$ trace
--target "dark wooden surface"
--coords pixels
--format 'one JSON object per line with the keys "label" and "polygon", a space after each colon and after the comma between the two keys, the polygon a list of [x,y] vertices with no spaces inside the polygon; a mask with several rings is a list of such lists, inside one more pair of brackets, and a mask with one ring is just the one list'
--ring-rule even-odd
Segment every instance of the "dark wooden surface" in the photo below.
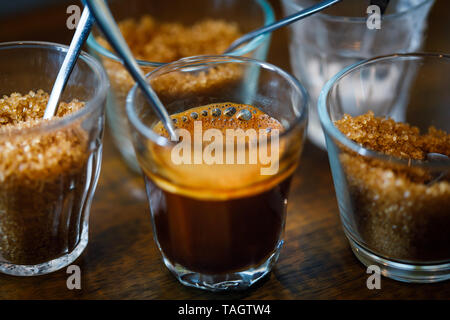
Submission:
{"label": "dark wooden surface", "polygon": [[[0,299],[214,299],[219,298],[274,299],[450,299],[450,282],[422,285],[402,283],[383,278],[381,290],[368,290],[366,286],[367,275],[364,268],[353,255],[342,230],[326,153],[308,143],[303,153],[301,163],[294,177],[289,203],[285,237],[286,242],[278,262],[271,275],[247,292],[232,294],[213,294],[181,286],[165,268],[153,239],[150,221],[150,215],[141,177],[130,172],[121,160],[107,132],[105,138],[102,172],[91,211],[89,244],[86,250],[75,263],[80,266],[82,273],[82,289],[70,291],[66,286],[67,275],[65,269],[49,275],[31,278],[23,278],[0,275]],[[61,6],[0,20],[0,41],[29,40],[41,40],[68,43],[72,34],[65,26],[65,7]],[[446,15],[450,10],[450,1],[437,0],[430,17],[429,34],[426,44],[427,51],[450,52],[450,21]],[[290,70],[285,31],[277,31],[272,42],[269,61]],[[280,18],[279,2],[271,0]]]}

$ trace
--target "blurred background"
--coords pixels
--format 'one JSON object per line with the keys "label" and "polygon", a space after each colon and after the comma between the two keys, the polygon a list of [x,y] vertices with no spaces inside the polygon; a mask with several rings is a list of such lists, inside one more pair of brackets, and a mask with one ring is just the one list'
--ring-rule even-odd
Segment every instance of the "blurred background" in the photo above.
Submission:
{"label": "blurred background", "polygon": [[77,1],[65,0],[16,0],[12,1],[2,1],[0,12],[0,19],[8,16],[27,12],[38,9],[42,9],[50,6],[59,5],[66,3],[69,4],[74,3],[78,4]]}
{"label": "blurred background", "polygon": [[[66,12],[68,6],[72,4],[80,5],[82,1],[76,0],[20,0],[8,1],[2,0],[0,10],[0,42],[8,41],[27,40],[36,40],[57,42],[69,44],[74,30],[68,30],[66,26],[66,20],[69,16]],[[448,13],[450,10],[450,0],[436,0],[428,19],[428,31],[424,47],[424,51],[450,53],[450,39],[448,33],[450,26],[450,22],[448,19]],[[286,31],[282,29],[275,32],[269,53],[268,61],[290,71],[289,55],[287,46]],[[280,0],[267,0],[272,4],[278,19],[283,17],[280,4]],[[38,26],[40,32],[38,35],[35,31]],[[161,1],[159,0],[148,0],[151,1]],[[55,26],[61,26],[56,29]]]}

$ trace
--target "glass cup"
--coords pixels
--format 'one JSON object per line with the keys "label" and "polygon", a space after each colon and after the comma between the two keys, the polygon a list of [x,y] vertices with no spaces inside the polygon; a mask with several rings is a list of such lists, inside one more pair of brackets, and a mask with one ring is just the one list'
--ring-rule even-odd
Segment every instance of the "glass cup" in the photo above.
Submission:
{"label": "glass cup", "polygon": [[[450,174],[450,165],[448,161],[434,161],[402,159],[367,149],[347,138],[333,123],[347,114],[354,116],[365,114],[370,110],[378,117],[386,117],[418,127],[424,133],[431,125],[450,134],[450,93],[447,86],[450,81],[450,56],[435,54],[396,54],[372,59],[355,64],[341,71],[326,84],[319,98],[318,107],[319,116],[325,134],[329,158],[343,227],[357,258],[365,265],[378,265],[383,275],[397,280],[409,282],[434,282],[450,279]],[[410,84],[391,87],[379,86],[389,72],[395,72],[404,80],[412,70],[415,74]],[[406,105],[399,110],[398,100],[407,101]],[[408,139],[400,135],[394,139]]]}
{"label": "glass cup", "polygon": [[[308,136],[311,141],[318,146],[325,149],[325,142],[316,109],[318,96],[325,83],[338,72],[348,65],[376,56],[389,54],[393,52],[414,52],[419,50],[423,41],[427,15],[435,0],[391,0],[387,10],[381,21],[380,29],[369,29],[367,11],[369,2],[358,0],[346,0],[326,10],[326,14],[319,13],[293,24],[289,27],[290,33],[290,56],[293,73],[305,86],[311,98],[310,103],[310,119],[308,125]],[[317,0],[282,0],[284,11],[286,15],[295,13],[319,1]],[[387,88],[408,83],[408,79],[400,78],[393,72],[389,72],[383,83]],[[352,98],[352,92],[348,92],[349,97]],[[397,103],[405,103],[400,99]]]}
{"label": "glass cup", "polygon": [[[173,22],[191,25],[203,19],[218,19],[237,23],[242,34],[274,22],[274,13],[267,0],[192,0],[188,1],[182,0],[160,1],[132,0],[113,0],[108,2],[114,17],[119,21],[128,18],[138,18],[145,14],[149,14],[160,22]],[[128,165],[136,172],[140,171],[129,135],[129,127],[126,118],[125,108],[126,96],[135,82],[129,75],[116,55],[106,49],[97,42],[94,36],[101,34],[94,30],[87,42],[90,52],[101,60],[107,72],[111,85],[107,99],[107,120],[112,133],[113,140]],[[261,60],[265,60],[270,41],[270,35],[263,35],[240,47],[232,54],[246,56]],[[164,64],[157,61],[139,61],[140,67],[147,73]],[[221,52],[216,53],[214,47],[209,54],[220,54]]]}
{"label": "glass cup", "polygon": [[[29,276],[45,274],[61,269],[70,264],[81,255],[88,242],[88,224],[90,207],[100,170],[103,131],[104,125],[104,109],[108,84],[107,76],[99,62],[85,53],[81,53],[60,101],[71,101],[75,99],[85,102],[85,106],[80,110],[64,117],[27,128],[0,128],[0,244],[0,272],[18,276]],[[11,42],[0,44],[0,96],[7,95],[17,92],[23,94],[41,89],[49,94],[68,48],[59,44],[40,42]]]}
{"label": "glass cup", "polygon": [[[206,117],[209,113],[217,127],[235,120],[241,129],[247,129],[245,121],[226,114],[227,109],[213,108],[204,112],[192,113],[190,109],[215,103],[237,103],[255,106],[271,117],[277,119],[285,129],[267,144],[271,154],[277,153],[270,162],[271,172],[260,171],[262,161],[252,165],[249,160],[242,162],[207,162],[205,155],[197,162],[190,164],[175,162],[172,153],[177,145],[153,130],[159,120],[136,85],[130,92],[127,101],[127,113],[132,130],[131,134],[139,163],[144,174],[150,206],[155,240],[162,254],[164,264],[184,285],[215,291],[247,288],[270,272],[277,259],[282,246],[288,193],[291,177],[298,163],[303,144],[307,118],[307,94],[297,80],[277,67],[264,62],[242,57],[214,56],[201,56],[183,59],[159,68],[149,74],[148,79],[171,115],[188,110],[190,119],[182,118],[186,121]],[[256,117],[256,110],[246,115]],[[222,154],[230,155],[228,150]]]}

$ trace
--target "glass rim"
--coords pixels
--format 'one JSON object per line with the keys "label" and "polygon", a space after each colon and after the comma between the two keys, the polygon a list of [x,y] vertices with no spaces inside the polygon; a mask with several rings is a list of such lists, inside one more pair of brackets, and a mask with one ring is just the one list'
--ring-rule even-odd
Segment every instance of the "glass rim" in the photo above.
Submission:
{"label": "glass rim", "polygon": [[[267,62],[245,57],[237,57],[225,55],[211,55],[209,56],[195,56],[183,58],[174,62],[164,65],[146,74],[146,79],[148,79],[153,75],[163,70],[167,69],[171,72],[185,67],[190,68],[194,66],[198,67],[206,64],[213,63],[223,64],[224,63],[233,63],[255,64],[261,67],[264,67],[279,74],[291,84],[300,94],[303,100],[299,109],[299,113],[289,127],[284,131],[280,133],[280,138],[285,136],[291,132],[296,126],[307,120],[309,96],[306,90],[300,82],[292,75],[278,67]],[[149,127],[143,123],[137,114],[135,108],[135,99],[137,94],[138,84],[136,83],[129,92],[126,99],[126,111],[129,121],[134,128],[148,139],[161,146],[169,146],[172,141],[156,133]]]}
{"label": "glass rim", "polygon": [[395,60],[399,58],[407,58],[422,59],[426,58],[445,59],[450,63],[450,55],[439,53],[396,53],[387,55],[379,56],[364,60],[350,65],[343,69],[331,78],[323,87],[319,96],[317,106],[320,121],[325,134],[336,140],[344,146],[364,157],[368,157],[391,162],[402,165],[423,167],[427,168],[448,167],[448,162],[444,161],[433,161],[433,163],[425,162],[423,160],[411,159],[403,159],[385,154],[371,149],[366,148],[350,139],[335,126],[331,119],[327,108],[327,104],[330,92],[341,79],[364,66],[382,61]]}
{"label": "glass rim", "polygon": [[[223,55],[237,56],[241,56],[246,54],[250,52],[258,47],[271,36],[270,32],[257,37],[245,44],[236,49],[230,53]],[[104,47],[97,42],[92,32],[88,35],[87,43],[86,41],[88,47],[93,49],[97,53],[99,53],[104,56],[115,61],[122,63],[120,58],[114,53]],[[261,27],[269,25],[275,22],[275,15],[273,9],[269,3],[265,0],[253,0],[260,5],[263,11],[264,19],[264,23]],[[143,67],[159,67],[176,61],[166,63],[164,62],[156,62],[144,60],[136,60],[138,64]]]}
{"label": "glass rim", "polygon": [[[346,23],[367,23],[367,16],[361,17],[337,16],[323,13],[319,12],[314,15],[330,21]],[[381,16],[382,20],[391,20],[400,17],[418,9],[428,3],[434,2],[436,0],[422,0],[422,1],[414,5],[406,10],[400,12],[387,14]],[[305,8],[300,6],[295,0],[282,0],[282,1],[291,5],[295,7],[296,11],[299,11]]]}
{"label": "glass rim", "polygon": [[[101,107],[101,101],[106,98],[106,95],[109,84],[106,73],[100,63],[95,58],[81,50],[79,58],[87,64],[92,72],[98,76],[100,85],[98,91],[93,98],[86,102],[85,103],[84,107],[61,118],[53,118],[48,121],[45,121],[29,128],[16,128],[12,127],[5,132],[0,132],[0,137],[6,135],[17,134],[24,135],[36,132],[46,132],[56,130],[74,122],[77,120]],[[0,50],[19,49],[23,48],[28,49],[38,48],[61,53],[65,53],[68,51],[69,47],[65,45],[51,42],[35,41],[13,41],[0,43]]]}

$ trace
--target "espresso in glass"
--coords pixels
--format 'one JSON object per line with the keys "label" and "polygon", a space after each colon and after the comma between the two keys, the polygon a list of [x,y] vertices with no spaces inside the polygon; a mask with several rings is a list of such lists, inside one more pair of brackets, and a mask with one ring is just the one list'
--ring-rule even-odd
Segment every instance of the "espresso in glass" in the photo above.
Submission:
{"label": "espresso in glass", "polygon": [[[282,124],[255,107],[228,103],[221,103],[194,108],[171,116],[177,128],[186,130],[194,138],[194,123],[201,124],[202,132],[215,128],[226,137],[227,130],[241,129],[246,134],[242,150],[237,150],[240,141],[236,138],[234,142],[233,151],[236,155],[235,160],[220,164],[207,164],[203,155],[202,163],[178,166],[165,161],[166,155],[157,147],[153,149],[160,161],[168,163],[171,171],[178,171],[174,174],[172,183],[161,183],[157,176],[144,169],[154,222],[156,236],[160,247],[167,260],[174,265],[179,265],[193,271],[205,274],[213,274],[228,273],[257,267],[273,255],[280,244],[284,226],[288,191],[295,162],[288,168],[283,168],[283,172],[275,173],[270,177],[261,175],[261,162],[251,164],[248,157],[246,163],[236,163],[239,152],[249,153],[251,140],[249,132],[263,133],[270,143],[273,132],[283,132]],[[166,131],[160,122],[155,126],[154,131],[167,136]],[[222,162],[226,162],[227,150],[223,151]],[[209,144],[205,142],[202,147],[203,153]],[[186,180],[190,188],[184,187]]]}
{"label": "espresso in glass", "polygon": [[182,284],[212,291],[241,290],[249,287],[269,273],[277,260],[282,246],[288,194],[291,178],[298,164],[303,144],[307,115],[306,93],[297,80],[275,66],[260,61],[239,57],[216,56],[185,58],[157,69],[146,77],[170,115],[180,139],[171,141],[165,128],[137,86],[130,91],[127,102],[127,113],[132,129],[131,134],[137,159],[145,177],[155,240],[162,254],[165,265]]}

